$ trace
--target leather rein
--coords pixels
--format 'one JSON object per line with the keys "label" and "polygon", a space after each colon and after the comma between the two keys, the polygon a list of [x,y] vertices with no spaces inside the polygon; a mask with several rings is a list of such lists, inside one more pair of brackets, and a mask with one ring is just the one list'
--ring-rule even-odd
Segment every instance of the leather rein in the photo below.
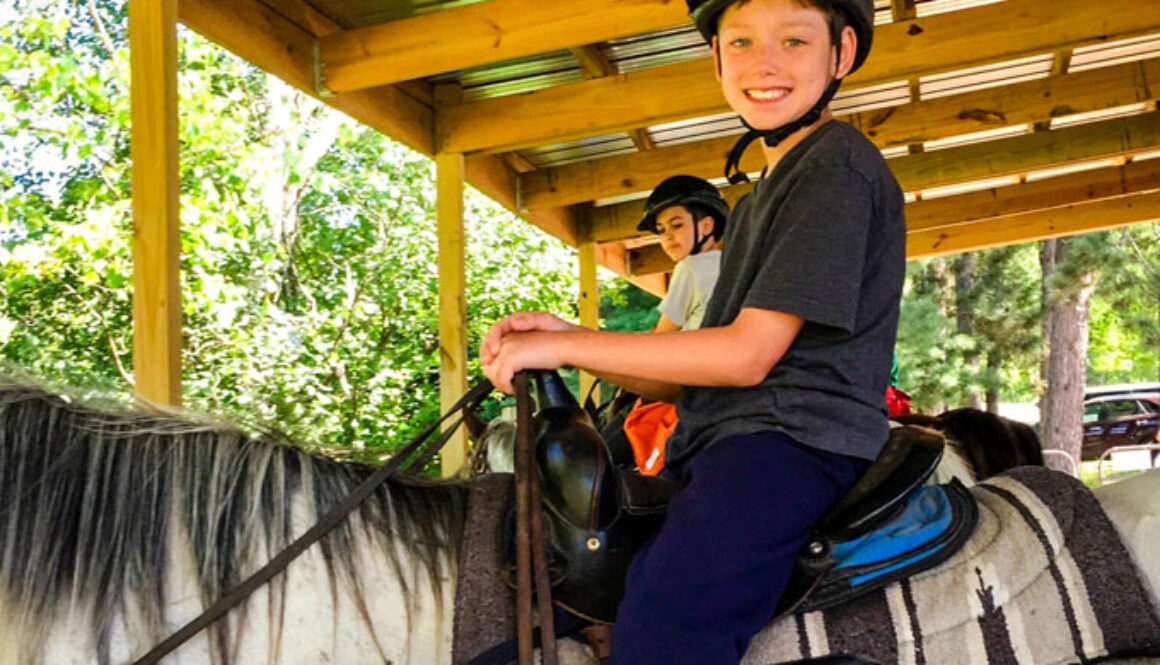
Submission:
{"label": "leather rein", "polygon": [[[494,388],[486,378],[475,385],[435,422],[421,432],[397,452],[337,505],[319,519],[317,523],[275,556],[264,566],[223,596],[200,615],[156,645],[145,655],[134,661],[132,665],[154,665],[229,611],[283,570],[296,558],[325,535],[370,497],[376,489],[399,470],[412,471],[422,469],[447,442],[466,417],[462,416],[436,438],[431,437],[442,423],[457,412],[468,413],[468,407],[475,408]],[[525,406],[526,416],[530,421],[530,407]],[[525,378],[523,382],[525,400],[527,399]]]}

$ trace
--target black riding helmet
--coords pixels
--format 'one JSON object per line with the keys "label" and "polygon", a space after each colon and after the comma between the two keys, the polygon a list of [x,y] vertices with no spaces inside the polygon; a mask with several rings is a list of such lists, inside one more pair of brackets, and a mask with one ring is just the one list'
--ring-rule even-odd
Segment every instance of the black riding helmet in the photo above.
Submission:
{"label": "black riding helmet", "polygon": [[[808,4],[821,8],[832,8],[843,15],[847,24],[853,28],[857,37],[857,51],[850,73],[856,71],[867,58],[872,44],[874,20],[874,7],[873,0],[816,0]],[[717,32],[720,15],[726,8],[740,0],[686,0],[690,15],[699,31],[708,43]]]}
{"label": "black riding helmet", "polygon": [[695,254],[699,253],[707,237],[702,237],[697,223],[706,213],[714,219],[713,230],[709,237],[719,241],[723,236],[730,210],[729,206],[716,187],[702,178],[686,175],[676,175],[663,180],[650,194],[646,202],[644,213],[636,229],[658,234],[657,217],[660,212],[672,206],[685,206],[694,216],[694,245],[690,253]]}
{"label": "black riding helmet", "polygon": [[[835,78],[815,105],[801,117],[783,126],[767,130],[759,130],[751,127],[742,119],[748,130],[733,148],[726,164],[725,175],[732,184],[748,181],[745,174],[739,171],[740,158],[746,147],[757,138],[762,138],[768,146],[773,147],[795,132],[816,122],[837,91],[842,79]],[[874,0],[796,0],[825,11],[830,10],[837,12],[854,31],[857,43],[855,57],[851,68],[847,75],[854,72],[865,62],[872,44],[874,20]],[[690,15],[699,31],[708,43],[712,43],[712,38],[717,34],[720,16],[728,7],[741,0],[686,0]],[[840,49],[840,42],[831,29],[834,47]]]}

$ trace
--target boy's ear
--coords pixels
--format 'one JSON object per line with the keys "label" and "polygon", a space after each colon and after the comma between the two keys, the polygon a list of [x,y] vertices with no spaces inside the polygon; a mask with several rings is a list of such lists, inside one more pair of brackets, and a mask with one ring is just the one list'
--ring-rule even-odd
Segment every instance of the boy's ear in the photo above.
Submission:
{"label": "boy's ear", "polygon": [[850,26],[845,26],[841,32],[840,41],[840,60],[837,64],[837,69],[836,78],[844,78],[850,71],[856,56],[857,42],[857,37],[854,29]]}
{"label": "boy's ear", "polygon": [[710,214],[701,218],[697,222],[701,237],[707,237],[711,236],[714,230],[715,220]]}
{"label": "boy's ear", "polygon": [[718,35],[713,35],[710,45],[714,66],[714,71],[716,79],[720,82],[722,78],[721,73],[721,65],[719,49]]}

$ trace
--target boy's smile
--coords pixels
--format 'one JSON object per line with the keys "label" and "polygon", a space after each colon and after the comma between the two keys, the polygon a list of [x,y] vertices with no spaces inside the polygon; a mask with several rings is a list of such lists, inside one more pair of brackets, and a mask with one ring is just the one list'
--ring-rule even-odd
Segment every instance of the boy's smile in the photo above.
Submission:
{"label": "boy's smile", "polygon": [[[815,8],[802,6],[793,0],[751,0],[732,5],[722,13],[713,52],[725,96],[730,105],[755,129],[774,129],[793,121],[805,114],[819,100],[835,74],[834,49],[831,40],[827,15]],[[845,29],[842,36],[842,74],[849,69],[855,49],[853,30]]]}

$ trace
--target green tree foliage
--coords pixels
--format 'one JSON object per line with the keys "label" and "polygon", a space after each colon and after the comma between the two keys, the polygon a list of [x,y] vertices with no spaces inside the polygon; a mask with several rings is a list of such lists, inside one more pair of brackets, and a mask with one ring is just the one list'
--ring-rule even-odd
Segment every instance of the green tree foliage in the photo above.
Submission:
{"label": "green tree foliage", "polygon": [[601,295],[599,308],[602,328],[614,331],[636,332],[652,330],[661,315],[657,308],[660,302],[659,298],[622,279],[611,279],[601,283],[600,291]]}
{"label": "green tree foliage", "polygon": [[964,260],[962,256],[909,262],[906,289],[902,305],[897,351],[901,366],[900,387],[912,395],[916,408],[930,412],[970,404],[972,394],[981,395],[993,390],[1003,401],[1031,401],[1036,395],[1042,338],[1039,325],[1038,267],[1034,245],[1024,245],[979,252],[972,264],[970,284],[956,293],[955,277],[965,274],[954,265]]}
{"label": "green tree foliage", "polygon": [[[436,240],[432,163],[328,109],[183,29],[179,33],[182,246],[185,398],[194,408],[252,416],[326,448],[362,450],[368,456],[380,455],[428,421],[438,408]],[[17,0],[0,5],[0,358],[42,377],[127,391],[132,382],[129,117],[125,3],[102,0],[81,3]],[[1002,400],[1032,401],[1040,390],[1038,373],[1044,354],[1039,268],[1034,244],[979,253],[970,286],[956,293],[954,258],[910,262],[898,344],[903,387],[925,411],[962,405],[974,394],[993,392]],[[1149,224],[1069,240],[1068,260],[1056,268],[1047,293],[1065,294],[1092,265],[1099,265],[1088,362],[1089,383],[1160,380],[1160,225]],[[477,341],[490,323],[514,309],[542,309],[575,318],[576,283],[573,252],[469,190],[466,207],[469,344],[473,371]],[[656,299],[620,280],[603,283],[601,313],[609,330],[648,330],[656,320]],[[967,309],[971,325],[963,330],[956,318]]]}
{"label": "green tree foliage", "polygon": [[1098,284],[1092,309],[1088,375],[1089,382],[1095,385],[1139,381],[1160,381],[1160,224],[1146,224],[1119,229],[1105,234],[1108,250],[1103,277]]}
{"label": "green tree foliage", "polygon": [[[195,408],[258,419],[325,448],[362,450],[367,457],[384,453],[431,420],[438,410],[438,307],[433,163],[289,88],[185,30],[179,33],[184,399]],[[21,0],[12,12],[0,12],[0,353],[10,364],[71,383],[117,387],[127,392],[132,381],[128,62],[123,4],[95,2],[82,6],[45,0]],[[475,348],[490,322],[516,309],[545,309],[574,319],[577,289],[574,252],[469,189],[465,208],[470,364],[478,376]]]}

